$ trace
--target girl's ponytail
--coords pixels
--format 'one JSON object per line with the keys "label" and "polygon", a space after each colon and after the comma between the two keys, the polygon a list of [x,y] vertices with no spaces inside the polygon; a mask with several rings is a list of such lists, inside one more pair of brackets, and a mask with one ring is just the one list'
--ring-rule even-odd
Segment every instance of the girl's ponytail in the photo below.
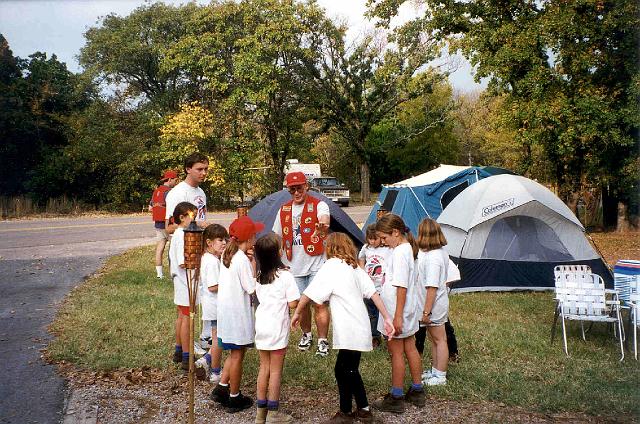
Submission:
{"label": "girl's ponytail", "polygon": [[227,268],[229,268],[233,257],[239,250],[239,246],[238,242],[236,238],[232,236],[229,240],[225,249],[223,253],[222,258],[223,265]]}
{"label": "girl's ponytail", "polygon": [[412,248],[414,260],[416,260],[418,256],[419,247],[417,242],[410,230],[410,229],[406,228],[407,231],[404,234],[407,240],[410,244]]}

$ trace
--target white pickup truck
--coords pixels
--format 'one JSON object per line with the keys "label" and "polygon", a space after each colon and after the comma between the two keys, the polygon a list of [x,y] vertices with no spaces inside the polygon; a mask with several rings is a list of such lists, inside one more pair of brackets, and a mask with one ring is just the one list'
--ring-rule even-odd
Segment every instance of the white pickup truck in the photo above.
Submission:
{"label": "white pickup truck", "polygon": [[311,189],[319,192],[334,202],[339,204],[340,206],[345,207],[349,206],[350,196],[350,192],[348,188],[335,177],[326,176],[314,177],[310,182]]}

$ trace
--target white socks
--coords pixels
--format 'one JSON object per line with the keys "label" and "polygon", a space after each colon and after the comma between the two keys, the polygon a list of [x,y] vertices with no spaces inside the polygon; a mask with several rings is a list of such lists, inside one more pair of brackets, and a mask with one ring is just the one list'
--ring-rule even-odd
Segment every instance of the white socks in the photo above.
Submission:
{"label": "white socks", "polygon": [[446,378],[447,372],[438,370],[436,368],[432,367],[431,371],[433,376],[444,378]]}
{"label": "white socks", "polygon": [[157,278],[163,278],[163,269],[162,265],[154,267],[156,268]]}

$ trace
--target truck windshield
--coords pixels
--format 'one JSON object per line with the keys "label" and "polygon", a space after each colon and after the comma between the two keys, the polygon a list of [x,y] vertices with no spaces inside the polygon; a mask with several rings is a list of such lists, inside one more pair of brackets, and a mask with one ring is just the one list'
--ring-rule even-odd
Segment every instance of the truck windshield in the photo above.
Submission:
{"label": "truck windshield", "polygon": [[335,178],[318,178],[314,179],[314,185],[321,186],[334,186],[339,185],[338,180]]}

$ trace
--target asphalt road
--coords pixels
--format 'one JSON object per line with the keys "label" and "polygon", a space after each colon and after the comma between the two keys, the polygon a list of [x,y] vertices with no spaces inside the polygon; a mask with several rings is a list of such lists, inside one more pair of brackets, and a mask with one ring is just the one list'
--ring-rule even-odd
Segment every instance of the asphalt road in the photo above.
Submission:
{"label": "asphalt road", "polygon": [[[80,284],[103,265],[106,258],[134,247],[153,243],[154,232],[149,216],[115,216],[7,221],[0,222],[0,358],[0,423],[54,423],[62,421],[66,391],[65,382],[56,372],[55,367],[46,364],[41,358],[41,351],[52,337],[46,329],[53,319],[60,303],[71,289]],[[357,206],[344,209],[356,223],[360,224],[366,220],[370,207]],[[228,226],[234,217],[233,213],[210,213],[207,220]]]}

